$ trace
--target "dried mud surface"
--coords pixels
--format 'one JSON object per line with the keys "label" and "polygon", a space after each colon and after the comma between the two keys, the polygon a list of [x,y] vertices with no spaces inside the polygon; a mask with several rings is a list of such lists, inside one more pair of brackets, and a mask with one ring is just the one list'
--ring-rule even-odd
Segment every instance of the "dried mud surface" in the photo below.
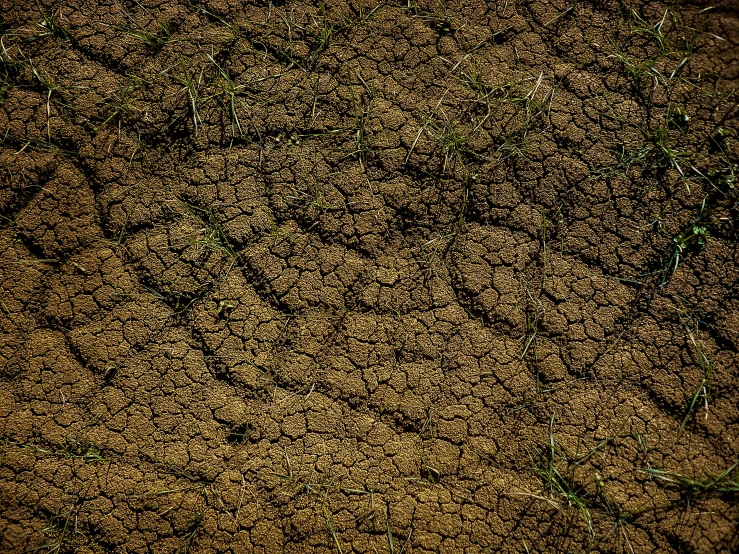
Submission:
{"label": "dried mud surface", "polygon": [[58,3],[0,0],[0,148],[0,552],[736,552],[739,546],[736,460],[739,454],[739,211],[733,181],[738,149],[739,13],[736,6],[595,1],[298,2],[152,0]]}

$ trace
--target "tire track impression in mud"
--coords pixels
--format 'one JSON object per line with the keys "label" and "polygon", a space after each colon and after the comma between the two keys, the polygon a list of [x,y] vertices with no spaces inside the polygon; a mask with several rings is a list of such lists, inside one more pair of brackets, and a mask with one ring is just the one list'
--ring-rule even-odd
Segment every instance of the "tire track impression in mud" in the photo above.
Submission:
{"label": "tire track impression in mud", "polygon": [[10,552],[565,552],[727,552],[737,548],[739,431],[739,200],[735,186],[739,146],[735,89],[739,21],[729,2],[716,7],[639,2],[260,2],[7,2],[0,25],[0,484],[0,550]]}

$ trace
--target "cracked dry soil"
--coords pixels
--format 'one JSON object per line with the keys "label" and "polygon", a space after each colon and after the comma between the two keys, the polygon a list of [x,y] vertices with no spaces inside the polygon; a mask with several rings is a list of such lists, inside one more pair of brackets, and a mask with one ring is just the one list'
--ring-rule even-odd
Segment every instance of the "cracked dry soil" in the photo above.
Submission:
{"label": "cracked dry soil", "polygon": [[738,204],[736,188],[739,13],[735,4],[541,0],[351,1],[122,0],[65,2],[1,0],[0,86],[0,550],[4,553],[399,552],[736,552],[738,548],[739,360]]}

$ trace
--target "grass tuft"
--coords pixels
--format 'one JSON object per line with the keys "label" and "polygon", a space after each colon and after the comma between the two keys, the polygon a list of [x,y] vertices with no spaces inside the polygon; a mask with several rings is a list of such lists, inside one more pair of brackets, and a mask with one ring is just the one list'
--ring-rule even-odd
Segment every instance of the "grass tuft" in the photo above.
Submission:
{"label": "grass tuft", "polygon": [[703,351],[695,338],[695,336],[685,320],[683,320],[683,324],[688,334],[688,338],[698,354],[700,364],[703,375],[693,396],[682,421],[675,439],[673,445],[677,443],[690,417],[698,405],[698,401],[702,397],[706,412],[706,419],[708,416],[708,404],[713,376],[713,364]]}
{"label": "grass tuft", "polygon": [[41,22],[38,23],[38,27],[42,30],[36,37],[53,36],[67,42],[71,42],[71,38],[66,29],[62,26],[60,21],[61,17],[61,7],[55,11],[44,8],[38,0],[36,3],[41,15]]}
{"label": "grass tuft", "polygon": [[236,85],[231,78],[225,69],[219,65],[212,55],[206,54],[207,59],[216,67],[217,74],[213,84],[217,92],[205,98],[205,100],[216,97],[223,109],[229,114],[231,122],[231,136],[235,139],[236,130],[238,130],[239,136],[243,136],[243,130],[237,112],[237,106],[245,106],[244,101],[236,96],[246,88],[244,85]]}
{"label": "grass tuft", "polygon": [[182,86],[181,90],[187,94],[188,101],[194,126],[195,133],[197,133],[199,126],[202,122],[199,112],[199,107],[204,100],[200,93],[200,88],[202,84],[203,76],[203,70],[196,76],[189,71],[185,65],[184,60],[180,59],[179,62],[181,72],[180,76],[175,78]]}
{"label": "grass tuft", "polygon": [[192,243],[205,249],[219,254],[226,258],[233,259],[236,257],[236,253],[227,236],[219,220],[211,208],[201,208],[180,199],[178,201],[187,214],[195,218],[203,225],[197,237]]}
{"label": "grass tuft", "polygon": [[195,537],[202,525],[202,512],[196,512],[194,517],[181,540],[181,542],[176,551],[177,554],[187,554],[190,550],[190,548]]}
{"label": "grass tuft", "polygon": [[659,287],[662,288],[666,285],[671,277],[676,272],[681,261],[685,250],[693,246],[701,247],[705,245],[709,237],[709,233],[705,224],[706,210],[706,203],[708,196],[705,196],[699,213],[694,221],[673,238],[673,242],[674,246],[670,256],[662,271],[663,277]]}
{"label": "grass tuft", "polygon": [[712,493],[739,493],[739,477],[737,469],[739,468],[739,462],[736,462],[719,474],[705,479],[696,479],[680,473],[663,469],[651,468],[643,469],[642,471],[663,484],[680,489],[689,497]]}
{"label": "grass tuft", "polygon": [[[588,458],[589,454],[574,461],[570,460],[564,452],[558,448],[553,431],[556,416],[552,415],[549,425],[549,439],[547,448],[538,455],[538,462],[535,462],[532,468],[533,472],[541,478],[549,494],[548,502],[553,506],[562,511],[574,510],[578,514],[591,536],[594,534],[592,525],[593,521],[589,506],[589,494],[584,488],[577,485],[574,481],[574,472],[579,463]],[[563,474],[558,467],[564,461],[568,467]]]}
{"label": "grass tuft", "polygon": [[456,161],[460,166],[465,167],[469,161],[477,157],[477,154],[468,146],[468,136],[462,132],[457,123],[446,117],[443,113],[441,118],[437,119],[432,116],[428,117],[422,129],[431,136],[432,140],[441,148],[443,155],[443,163],[441,171],[442,175],[446,173],[452,162]]}
{"label": "grass tuft", "polygon": [[131,29],[127,29],[125,33],[144,44],[148,47],[156,52],[162,50],[170,40],[172,35],[172,31],[170,22],[154,17],[155,26],[155,30],[151,31],[143,27]]}

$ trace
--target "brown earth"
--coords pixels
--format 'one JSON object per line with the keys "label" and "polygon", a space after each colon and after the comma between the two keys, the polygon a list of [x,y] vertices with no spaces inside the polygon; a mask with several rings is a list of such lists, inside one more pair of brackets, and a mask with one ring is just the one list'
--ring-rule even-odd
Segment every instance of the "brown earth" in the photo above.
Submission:
{"label": "brown earth", "polygon": [[736,552],[739,548],[739,197],[733,181],[738,156],[739,14],[736,5],[551,0],[328,2],[129,0],[62,2],[0,0],[0,287],[0,552],[345,552]]}

